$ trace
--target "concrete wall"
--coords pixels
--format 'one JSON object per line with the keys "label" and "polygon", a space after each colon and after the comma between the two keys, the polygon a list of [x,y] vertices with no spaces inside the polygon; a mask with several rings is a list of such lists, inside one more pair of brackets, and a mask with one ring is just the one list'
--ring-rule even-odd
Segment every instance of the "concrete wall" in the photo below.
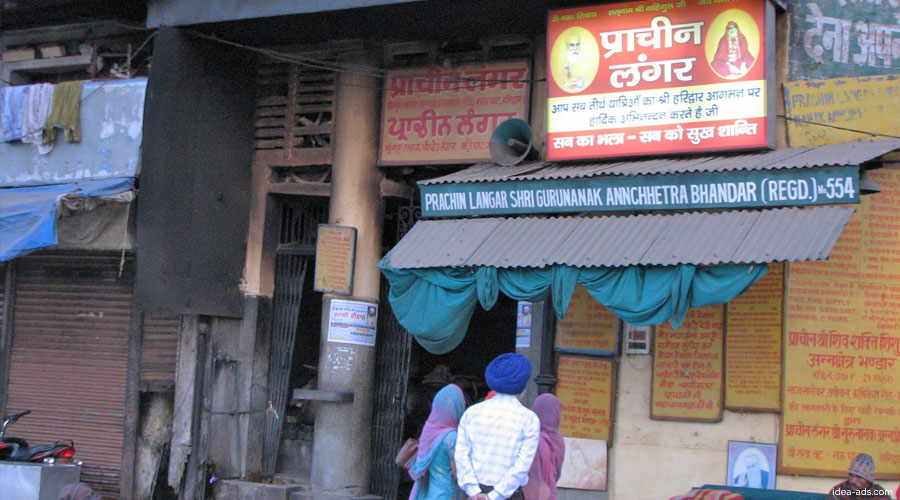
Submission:
{"label": "concrete wall", "polygon": [[[609,498],[633,500],[660,500],[688,492],[691,488],[708,484],[726,484],[728,440],[774,443],[778,443],[779,415],[771,413],[737,413],[725,410],[723,421],[716,423],[697,423],[649,420],[652,362],[652,355],[623,355],[619,361],[618,388],[613,444],[610,450]],[[783,475],[777,475],[776,489],[825,493],[842,479]],[[591,496],[560,496],[562,500],[581,498],[601,499],[605,497],[598,493]],[[898,481],[881,481],[882,485],[897,493]]]}
{"label": "concrete wall", "polygon": [[606,500],[611,498],[610,491],[595,491],[571,489],[558,489],[558,500]]}
{"label": "concrete wall", "polygon": [[254,148],[255,58],[247,52],[198,38],[171,28],[164,28],[154,38],[153,65],[147,86],[137,216],[137,270],[134,291],[137,308],[145,312],[164,312],[240,318],[244,307],[240,288],[246,252],[250,191],[250,167]]}
{"label": "concrete wall", "polygon": [[531,377],[521,398],[522,403],[530,408],[539,393],[539,388],[535,380],[540,373],[541,360],[542,354],[542,342],[544,318],[547,311],[545,307],[546,302],[536,302],[532,304],[532,321],[531,334],[528,347],[517,347],[516,352],[528,358],[531,363],[532,369]]}
{"label": "concrete wall", "polygon": [[34,145],[18,142],[6,143],[0,142],[0,187],[41,185],[123,177],[134,177],[138,176],[144,106],[147,78],[97,82],[86,81],[83,85],[80,109],[81,143],[67,143],[60,131],[51,153],[40,155]]}
{"label": "concrete wall", "polygon": [[268,326],[271,321],[269,299],[260,297],[250,297],[245,300],[244,317],[240,320],[216,318],[213,323],[208,354],[211,371],[208,376],[212,377],[208,402],[210,408],[209,425],[209,461],[215,465],[218,478],[241,478],[259,471],[261,466],[266,405],[265,385],[268,375],[269,340]]}

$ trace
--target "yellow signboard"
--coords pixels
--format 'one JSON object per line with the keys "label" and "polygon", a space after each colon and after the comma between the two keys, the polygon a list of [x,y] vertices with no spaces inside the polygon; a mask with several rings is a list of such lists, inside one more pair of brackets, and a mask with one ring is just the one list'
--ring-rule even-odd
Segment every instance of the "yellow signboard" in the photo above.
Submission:
{"label": "yellow signboard", "polygon": [[319,224],[317,236],[314,288],[315,291],[328,292],[343,295],[351,295],[356,241],[356,228],[350,227]]}
{"label": "yellow signboard", "polygon": [[557,349],[568,349],[612,354],[616,352],[618,333],[618,317],[604,306],[593,298],[583,285],[576,285],[564,319],[557,322],[556,345]]}
{"label": "yellow signboard", "polygon": [[725,340],[726,364],[726,381],[725,404],[727,409],[780,412],[780,404],[782,365],[782,321],[784,282],[784,265],[780,263],[771,263],[767,274],[743,293],[727,304],[727,334]]}
{"label": "yellow signboard", "polygon": [[528,61],[503,61],[462,65],[452,68],[434,67],[406,69],[389,73],[384,94],[379,159],[379,165],[393,165],[463,163],[490,159],[489,144],[491,135],[499,123],[511,118],[526,120],[529,102],[530,70]]}
{"label": "yellow signboard", "polygon": [[790,147],[804,147],[871,138],[873,133],[895,136],[900,128],[900,113],[896,112],[898,96],[900,96],[900,75],[885,75],[848,78],[839,78],[791,82],[784,84],[785,101]]}
{"label": "yellow signboard", "polygon": [[597,439],[609,441],[612,436],[611,429],[615,366],[611,359],[570,355],[560,355],[558,361],[556,395],[562,403],[562,419],[559,431],[566,437]]}
{"label": "yellow signboard", "polygon": [[877,478],[900,479],[900,311],[900,210],[900,168],[892,167],[871,171],[870,176],[883,188],[881,193],[864,197],[861,206],[842,235],[828,262],[790,264],[788,275],[785,351],[784,414],[782,421],[779,472],[844,476],[848,462],[858,453],[865,452],[873,456],[877,464]]}
{"label": "yellow signboard", "polygon": [[675,331],[668,322],[657,326],[654,341],[654,350],[651,403],[651,418],[661,420],[720,421],[722,416],[724,307],[720,304],[697,309],[691,309],[680,327]]}

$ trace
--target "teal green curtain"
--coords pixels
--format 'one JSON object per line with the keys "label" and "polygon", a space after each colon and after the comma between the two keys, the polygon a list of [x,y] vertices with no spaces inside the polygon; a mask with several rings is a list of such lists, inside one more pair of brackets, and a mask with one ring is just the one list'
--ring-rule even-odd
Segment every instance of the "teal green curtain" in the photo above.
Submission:
{"label": "teal green curtain", "polygon": [[486,310],[494,306],[501,292],[511,299],[536,302],[549,298],[558,317],[563,319],[576,284],[582,284],[593,297],[622,319],[634,325],[654,325],[670,321],[674,329],[678,328],[690,308],[727,302],[742,293],[767,272],[768,265],[733,264],[704,267],[688,265],[644,267],[640,266],[609,268],[578,268],[560,265],[537,268],[498,269],[493,267],[457,268],[396,269],[391,267],[389,253],[378,264],[390,284],[389,300],[394,313],[402,326],[408,330],[425,349],[434,354],[443,354],[456,348],[464,337],[477,301]]}

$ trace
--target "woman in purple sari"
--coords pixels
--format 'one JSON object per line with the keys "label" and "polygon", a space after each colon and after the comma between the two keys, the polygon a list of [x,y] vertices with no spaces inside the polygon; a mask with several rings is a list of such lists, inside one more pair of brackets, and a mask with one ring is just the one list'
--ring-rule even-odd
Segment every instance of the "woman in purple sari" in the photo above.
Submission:
{"label": "woman in purple sari", "polygon": [[557,500],[557,489],[556,485],[561,472],[565,451],[564,439],[559,430],[562,408],[559,399],[550,393],[538,396],[532,406],[532,410],[538,417],[540,421],[540,439],[536,453],[530,469],[528,482],[523,488],[525,500]]}
{"label": "woman in purple sari", "polygon": [[461,389],[453,383],[442,388],[434,397],[431,412],[424,426],[419,440],[417,457],[412,462],[409,468],[410,477],[415,481],[409,500],[450,500],[460,498],[462,494],[457,485],[453,466],[458,422],[465,409],[465,398]]}

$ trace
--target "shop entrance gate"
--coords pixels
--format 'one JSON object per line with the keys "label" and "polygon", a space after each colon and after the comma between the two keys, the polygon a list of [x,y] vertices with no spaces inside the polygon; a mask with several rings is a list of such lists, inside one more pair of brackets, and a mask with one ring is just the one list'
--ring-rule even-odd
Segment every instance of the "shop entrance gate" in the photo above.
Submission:
{"label": "shop entrance gate", "polygon": [[379,307],[378,341],[376,347],[376,371],[372,450],[372,477],[370,487],[370,492],[385,499],[391,500],[396,499],[402,470],[394,463],[394,458],[401,445],[404,434],[404,423],[411,344],[412,337],[399,323],[390,308],[388,297],[389,289],[386,280],[382,278],[381,293],[382,301]]}

